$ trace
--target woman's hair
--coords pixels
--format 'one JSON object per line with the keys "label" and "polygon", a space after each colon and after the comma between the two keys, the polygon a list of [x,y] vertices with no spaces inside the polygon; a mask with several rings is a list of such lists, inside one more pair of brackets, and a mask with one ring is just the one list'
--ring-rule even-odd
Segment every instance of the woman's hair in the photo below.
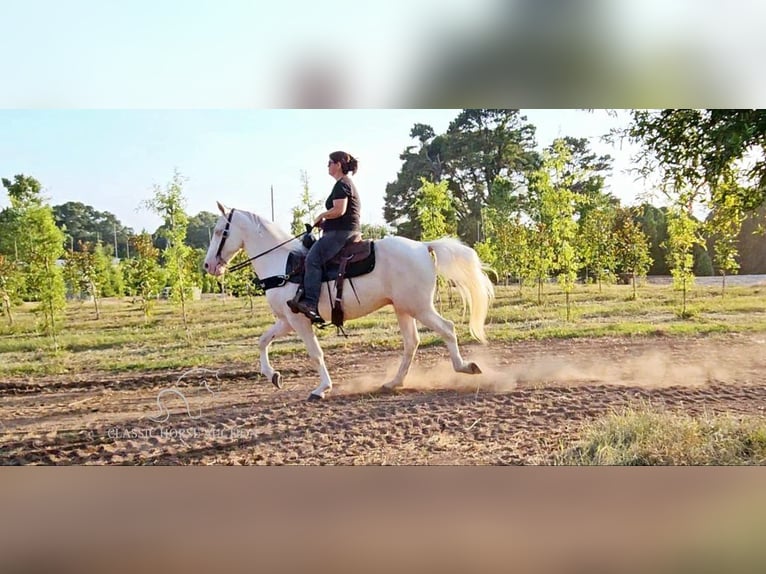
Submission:
{"label": "woman's hair", "polygon": [[342,170],[343,174],[347,174],[350,172],[355,175],[358,168],[358,160],[346,152],[340,151],[335,151],[329,156],[332,161],[341,163]]}

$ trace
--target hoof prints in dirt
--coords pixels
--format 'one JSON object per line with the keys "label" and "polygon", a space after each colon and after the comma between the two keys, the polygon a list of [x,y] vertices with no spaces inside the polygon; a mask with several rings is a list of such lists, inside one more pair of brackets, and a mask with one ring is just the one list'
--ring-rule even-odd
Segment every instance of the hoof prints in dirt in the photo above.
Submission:
{"label": "hoof prints in dirt", "polygon": [[170,424],[156,425],[144,419],[123,421],[119,424],[97,424],[85,429],[64,431],[28,428],[27,432],[4,431],[2,464],[525,464],[547,463],[556,446],[576,439],[579,425],[622,407],[652,405],[696,414],[724,412],[752,413],[766,403],[766,387],[715,386],[703,389],[583,386],[525,389],[499,394],[440,390],[381,395],[335,395],[321,401],[321,409],[306,405],[302,392],[295,390],[282,393],[257,393],[257,402],[247,406],[238,400],[219,408],[214,416],[204,416],[198,420],[171,419]]}
{"label": "hoof prints in dirt", "polygon": [[[423,379],[390,395],[371,391],[386,380],[384,362],[398,359],[398,353],[339,354],[333,358],[336,388],[323,400],[311,406],[305,401],[314,377],[307,362],[290,361],[291,371],[280,365],[284,389],[275,389],[271,381],[248,372],[221,372],[213,393],[198,388],[187,409],[172,402],[165,421],[157,422],[157,392],[177,382],[178,372],[146,376],[94,377],[77,380],[17,381],[0,387],[0,464],[530,464],[550,463],[560,448],[576,441],[582,424],[626,407],[656,407],[695,415],[732,414],[764,415],[766,388],[762,366],[753,361],[764,354],[751,352],[752,360],[740,362],[725,383],[666,384],[654,387],[622,380],[613,385],[578,370],[575,377],[563,380],[519,381],[501,392],[477,383],[485,376],[502,374],[505,365],[522,370],[521,356],[529,364],[552,357],[560,362],[597,356],[616,363],[641,357],[649,343],[615,340],[534,342],[492,347],[480,363],[488,374],[465,378],[464,388],[423,388]],[[668,352],[697,365],[718,348],[734,351],[730,340],[694,339],[675,342]],[[441,348],[430,348],[419,351],[420,368],[426,370],[447,360]],[[371,373],[365,381],[357,382],[358,372]]]}

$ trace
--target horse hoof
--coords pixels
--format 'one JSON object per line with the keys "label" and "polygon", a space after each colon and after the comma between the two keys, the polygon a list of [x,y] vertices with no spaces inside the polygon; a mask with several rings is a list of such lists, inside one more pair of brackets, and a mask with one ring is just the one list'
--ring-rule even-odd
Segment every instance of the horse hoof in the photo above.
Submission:
{"label": "horse hoof", "polygon": [[469,374],[481,374],[482,372],[478,365],[476,363],[472,362],[468,364],[468,370]]}
{"label": "horse hoof", "polygon": [[310,402],[314,401],[318,401],[322,400],[323,397],[320,396],[313,393],[311,393],[308,398],[307,400]]}
{"label": "horse hoof", "polygon": [[279,372],[275,372],[272,377],[271,381],[274,386],[279,389],[282,389],[283,387],[281,374]]}
{"label": "horse hoof", "polygon": [[381,393],[386,394],[396,394],[397,392],[398,386],[391,386],[384,384],[385,385],[381,385],[380,389],[379,389]]}

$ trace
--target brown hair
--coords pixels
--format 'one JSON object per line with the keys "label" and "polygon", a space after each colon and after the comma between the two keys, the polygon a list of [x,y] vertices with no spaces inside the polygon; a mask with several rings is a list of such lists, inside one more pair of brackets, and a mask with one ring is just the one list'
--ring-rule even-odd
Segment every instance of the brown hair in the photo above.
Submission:
{"label": "brown hair", "polygon": [[350,172],[355,175],[358,168],[358,160],[346,152],[340,151],[332,152],[329,157],[334,162],[340,162],[343,174],[347,174]]}

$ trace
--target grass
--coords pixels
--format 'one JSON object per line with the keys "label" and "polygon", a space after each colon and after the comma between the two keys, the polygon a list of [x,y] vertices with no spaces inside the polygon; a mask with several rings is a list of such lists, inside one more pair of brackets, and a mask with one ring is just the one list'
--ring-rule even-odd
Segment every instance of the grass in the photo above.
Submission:
{"label": "grass", "polygon": [[660,411],[649,408],[629,409],[603,417],[585,426],[582,440],[575,446],[561,451],[555,458],[555,464],[571,465],[766,465],[766,420],[760,417],[747,417],[737,418],[731,415],[705,416],[697,418],[684,414]]}
{"label": "grass", "polygon": [[[152,316],[146,321],[139,307],[128,298],[103,300],[101,320],[96,321],[91,304],[75,302],[68,305],[63,318],[59,352],[53,352],[50,339],[36,332],[35,303],[15,308],[16,325],[0,324],[0,377],[100,371],[142,371],[220,365],[258,367],[258,338],[274,321],[264,297],[256,298],[252,314],[246,300],[209,297],[189,304],[190,335],[185,334],[179,311],[169,301],[159,300]],[[490,341],[505,343],[528,339],[599,337],[692,336],[717,333],[766,332],[766,290],[761,287],[728,287],[726,298],[720,298],[720,288],[696,286],[690,293],[688,318],[679,317],[679,295],[666,285],[646,285],[639,288],[637,300],[633,300],[631,286],[604,286],[602,293],[593,285],[578,285],[572,294],[573,320],[566,321],[563,292],[556,285],[547,285],[543,305],[536,304],[536,290],[527,287],[520,296],[518,286],[496,287],[496,297],[487,320],[486,331]],[[324,349],[366,347],[370,349],[400,349],[402,344],[399,327],[390,306],[368,316],[346,323],[348,339],[336,335],[334,327],[316,332]],[[449,308],[447,293],[442,293],[440,311],[454,323],[461,344],[469,343],[470,337],[459,299]],[[303,343],[294,334],[272,343],[271,352],[274,356],[306,352]],[[441,339],[421,326],[420,330],[422,346],[443,345]]]}

